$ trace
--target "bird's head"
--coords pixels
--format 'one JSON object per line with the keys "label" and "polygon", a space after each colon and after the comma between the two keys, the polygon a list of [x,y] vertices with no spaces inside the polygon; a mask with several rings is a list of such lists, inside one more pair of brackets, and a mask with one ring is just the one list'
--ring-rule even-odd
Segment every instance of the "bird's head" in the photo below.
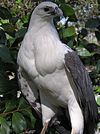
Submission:
{"label": "bird's head", "polygon": [[35,15],[36,15],[42,18],[53,18],[57,16],[63,16],[63,14],[62,10],[58,7],[59,6],[52,2],[43,2],[41,3],[36,7],[34,11]]}

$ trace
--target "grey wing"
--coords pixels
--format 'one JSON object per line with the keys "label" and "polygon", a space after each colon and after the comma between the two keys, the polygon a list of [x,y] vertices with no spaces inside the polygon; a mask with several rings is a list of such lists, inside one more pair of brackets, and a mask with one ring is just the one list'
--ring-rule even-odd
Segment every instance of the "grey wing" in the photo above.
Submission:
{"label": "grey wing", "polygon": [[39,93],[37,88],[33,82],[32,80],[31,82],[31,80],[21,67],[19,67],[17,72],[18,76],[18,83],[22,93],[26,99],[35,111],[37,115],[41,118],[41,106],[39,97]]}
{"label": "grey wing", "polygon": [[69,80],[72,84],[72,88],[76,97],[77,100],[82,110],[84,118],[84,126],[85,126],[84,130],[86,134],[94,134],[95,129],[96,129],[98,118],[97,110],[97,106],[95,100],[95,98],[93,92],[92,83],[90,79],[89,75],[81,61],[76,53],[77,52],[67,52],[69,53],[65,54],[65,69],[67,74],[68,70],[69,70],[72,81],[71,81],[69,77]]}

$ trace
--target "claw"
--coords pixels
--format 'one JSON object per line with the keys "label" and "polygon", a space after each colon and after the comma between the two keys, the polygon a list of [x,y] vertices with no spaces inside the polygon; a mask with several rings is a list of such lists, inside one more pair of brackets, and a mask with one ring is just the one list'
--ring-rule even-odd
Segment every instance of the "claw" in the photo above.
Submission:
{"label": "claw", "polygon": [[46,122],[44,125],[44,126],[40,134],[45,134],[47,130],[49,122]]}

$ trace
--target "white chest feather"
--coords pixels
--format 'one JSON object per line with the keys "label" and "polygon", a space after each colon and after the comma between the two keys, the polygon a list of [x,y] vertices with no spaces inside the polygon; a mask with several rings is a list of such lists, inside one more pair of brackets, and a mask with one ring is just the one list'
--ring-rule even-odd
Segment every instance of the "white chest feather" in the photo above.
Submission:
{"label": "white chest feather", "polygon": [[35,47],[34,46],[35,51],[34,49],[35,55],[36,67],[38,71],[41,75],[43,75],[54,72],[57,69],[62,69],[64,65],[64,56],[68,49],[69,48],[66,48],[64,44],[60,42],[58,35],[54,34],[54,36],[52,32],[56,32],[54,31],[47,31],[47,33],[45,29],[45,33],[39,34],[40,36],[39,35],[37,39],[36,37],[34,41]]}
{"label": "white chest feather", "polygon": [[60,47],[53,44],[53,40],[46,40],[46,37],[43,37],[44,39],[43,43],[42,41],[40,46],[36,46],[36,56],[35,54],[36,58],[36,67],[40,74],[45,75],[47,72],[47,74],[50,73],[54,72],[56,68],[60,68],[58,69],[62,68],[63,64],[64,54],[62,50],[61,51],[62,47],[60,50]]}

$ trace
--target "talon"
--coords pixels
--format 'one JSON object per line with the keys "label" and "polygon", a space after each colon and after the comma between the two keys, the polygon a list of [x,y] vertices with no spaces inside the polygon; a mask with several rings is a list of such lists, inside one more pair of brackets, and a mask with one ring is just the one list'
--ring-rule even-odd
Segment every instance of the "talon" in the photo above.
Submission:
{"label": "talon", "polygon": [[44,125],[44,126],[40,134],[45,134],[47,130],[49,122],[46,122]]}

